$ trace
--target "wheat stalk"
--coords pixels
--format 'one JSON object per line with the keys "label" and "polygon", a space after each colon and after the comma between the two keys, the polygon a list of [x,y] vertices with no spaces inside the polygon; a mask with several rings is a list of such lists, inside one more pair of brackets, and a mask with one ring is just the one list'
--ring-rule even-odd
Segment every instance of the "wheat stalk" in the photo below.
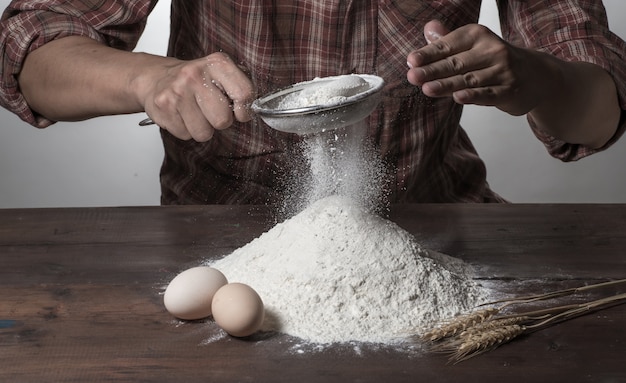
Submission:
{"label": "wheat stalk", "polygon": [[527,327],[516,324],[512,324],[493,328],[486,331],[477,331],[468,333],[465,337],[462,337],[462,342],[451,355],[451,360],[454,364],[485,352],[490,351],[505,343],[506,343],[524,333]]}
{"label": "wheat stalk", "polygon": [[422,335],[422,339],[433,342],[449,337],[453,336],[469,328],[486,321],[495,315],[499,312],[499,308],[488,308],[464,315],[461,315],[450,320],[428,331]]}
{"label": "wheat stalk", "polygon": [[422,334],[421,339],[429,344],[432,351],[450,353],[450,362],[457,363],[496,348],[526,333],[537,331],[563,321],[605,308],[626,302],[626,293],[619,294],[583,303],[555,306],[544,309],[505,315],[501,315],[501,311],[508,306],[557,298],[583,291],[624,283],[626,279],[622,279],[537,295],[493,302],[490,304],[501,304],[497,307],[487,308],[456,317]]}
{"label": "wheat stalk", "polygon": [[582,286],[550,292],[542,294],[527,296],[488,302],[480,305],[478,307],[502,304],[500,307],[502,308],[510,305],[522,303],[528,303],[562,297],[580,292],[588,291],[593,289],[597,289],[626,283],[626,279],[620,279],[611,281]]}

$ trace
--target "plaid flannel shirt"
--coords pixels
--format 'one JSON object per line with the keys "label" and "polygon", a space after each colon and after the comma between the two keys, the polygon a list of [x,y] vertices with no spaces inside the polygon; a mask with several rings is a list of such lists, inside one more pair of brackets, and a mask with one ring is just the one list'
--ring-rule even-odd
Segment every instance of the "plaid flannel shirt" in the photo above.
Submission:
{"label": "plaid flannel shirt", "polygon": [[[485,167],[459,123],[462,107],[449,98],[429,99],[406,81],[406,55],[424,45],[423,26],[429,20],[438,19],[451,29],[478,21],[481,0],[324,0],[289,1],[245,0],[173,0],[169,55],[182,59],[194,59],[219,51],[227,53],[249,73],[260,94],[315,77],[352,73],[375,73],[386,80],[382,102],[367,120],[368,135],[387,164],[393,167],[395,178],[391,192],[391,202],[504,202],[487,184]],[[301,138],[272,130],[257,119],[216,133],[211,141],[204,143],[179,140],[161,130],[166,156],[161,170],[162,204],[240,203],[268,203],[282,198],[281,178],[293,159],[293,148]],[[156,0],[79,0],[70,2],[58,0],[15,0],[5,11],[0,25],[0,46],[2,51],[0,102],[30,124],[43,128],[54,122],[33,113],[20,93],[17,80],[24,57],[32,50],[51,40],[70,35],[84,35],[120,49],[133,49]],[[564,60],[593,62],[607,70],[615,79],[622,109],[626,111],[626,47],[623,41],[609,31],[605,11],[600,0],[499,0],[499,6],[504,38],[514,44],[548,52]],[[560,141],[530,126],[553,156],[565,161],[576,160],[597,151]],[[626,122],[623,118],[621,126],[609,146],[623,133]]]}

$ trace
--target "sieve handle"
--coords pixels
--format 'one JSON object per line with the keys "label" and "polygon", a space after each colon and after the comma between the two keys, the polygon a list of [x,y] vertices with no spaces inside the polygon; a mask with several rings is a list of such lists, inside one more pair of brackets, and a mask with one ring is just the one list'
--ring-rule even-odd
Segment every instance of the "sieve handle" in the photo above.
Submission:
{"label": "sieve handle", "polygon": [[153,120],[151,118],[147,118],[139,122],[139,126],[147,126],[155,124]]}

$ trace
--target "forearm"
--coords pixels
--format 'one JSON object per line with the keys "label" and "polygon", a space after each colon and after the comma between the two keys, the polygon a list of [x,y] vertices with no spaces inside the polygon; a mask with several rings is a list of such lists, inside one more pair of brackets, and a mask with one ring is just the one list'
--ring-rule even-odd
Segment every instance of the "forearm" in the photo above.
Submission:
{"label": "forearm", "polygon": [[31,108],[42,116],[55,121],[70,121],[81,120],[97,116],[139,112],[144,110],[143,99],[145,84],[141,83],[150,71],[161,70],[169,64],[173,59],[144,54],[122,51],[105,46],[89,38],[76,36],[63,38],[49,43],[30,53],[26,59],[19,77],[19,83],[21,91]]}
{"label": "forearm", "polygon": [[561,140],[575,144],[581,144],[594,148],[599,148],[606,144],[615,133],[619,124],[621,113],[615,84],[611,76],[602,68],[594,64],[579,62],[565,62],[545,55],[543,59],[550,60],[549,65],[555,70],[548,72],[553,75],[546,79],[548,85],[541,101],[528,115],[539,129]]}

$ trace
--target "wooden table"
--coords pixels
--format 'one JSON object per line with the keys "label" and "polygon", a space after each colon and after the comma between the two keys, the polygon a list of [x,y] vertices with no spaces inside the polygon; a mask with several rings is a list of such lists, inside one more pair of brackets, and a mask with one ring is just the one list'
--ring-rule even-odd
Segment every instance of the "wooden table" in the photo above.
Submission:
{"label": "wooden table", "polygon": [[[150,382],[402,382],[626,382],[626,304],[577,318],[520,338],[491,352],[455,365],[448,364],[445,356],[377,347],[334,346],[318,352],[296,350],[297,340],[283,335],[242,340],[220,335],[212,321],[182,323],[175,320],[164,310],[161,292],[175,274],[210,257],[220,257],[245,244],[273,226],[270,211],[263,206],[188,206],[172,207],[41,209],[0,210],[0,382],[85,382],[89,381]],[[527,294],[626,277],[626,205],[444,205],[394,205],[389,218],[417,236],[424,246],[465,260],[477,268],[478,277],[504,293]]]}

